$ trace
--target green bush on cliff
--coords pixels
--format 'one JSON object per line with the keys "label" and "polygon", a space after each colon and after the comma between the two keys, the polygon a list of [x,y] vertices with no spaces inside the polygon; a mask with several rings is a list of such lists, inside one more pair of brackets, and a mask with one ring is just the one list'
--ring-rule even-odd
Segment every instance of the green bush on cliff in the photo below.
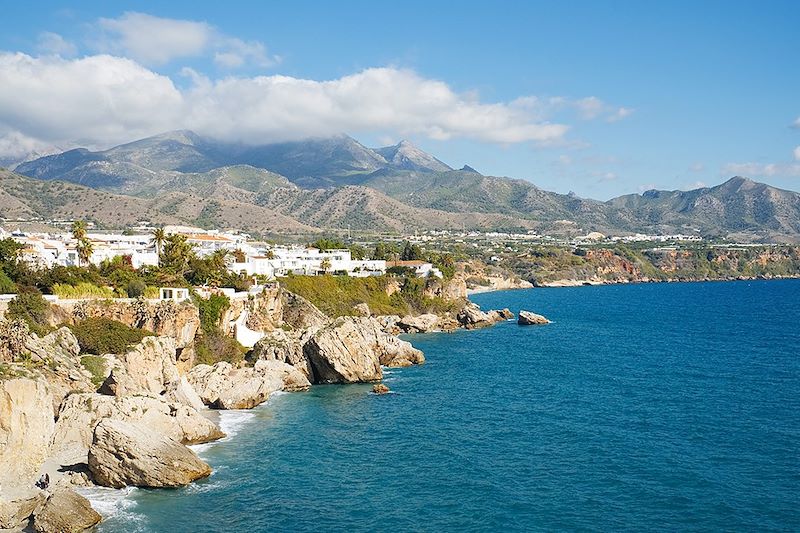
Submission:
{"label": "green bush on cliff", "polygon": [[97,388],[104,382],[106,375],[106,367],[107,363],[105,359],[102,357],[94,355],[84,355],[80,360],[83,367],[90,372],[92,376],[91,381]]}
{"label": "green bush on cliff", "polygon": [[17,319],[25,321],[28,325],[30,330],[40,335],[48,333],[51,328],[48,322],[48,317],[50,304],[44,299],[40,291],[34,287],[26,286],[19,286],[16,298],[8,303],[7,319]]}
{"label": "green bush on cliff", "polygon": [[230,306],[230,299],[224,295],[214,294],[207,299],[195,296],[194,301],[199,310],[200,320],[200,331],[195,341],[196,364],[212,364],[222,361],[237,364],[243,360],[246,349],[235,339],[225,336],[219,327],[223,314]]}
{"label": "green bush on cliff", "polygon": [[0,269],[0,294],[15,294],[17,290],[16,284],[12,281],[2,269]]}
{"label": "green bush on cliff", "polygon": [[[399,315],[446,311],[455,309],[459,303],[439,298],[430,298],[423,295],[428,280],[412,277],[395,279],[385,276],[374,276],[363,278],[327,275],[323,276],[289,276],[280,280],[283,287],[307,299],[327,315],[333,317],[353,315],[355,304],[366,303],[374,314]],[[389,295],[390,283],[400,282],[400,290]]]}
{"label": "green bush on cliff", "polygon": [[106,318],[88,318],[69,327],[77,338],[82,353],[100,355],[109,353],[116,354],[124,353],[129,347],[141,341],[144,337],[154,335],[151,331],[130,327],[120,322]]}

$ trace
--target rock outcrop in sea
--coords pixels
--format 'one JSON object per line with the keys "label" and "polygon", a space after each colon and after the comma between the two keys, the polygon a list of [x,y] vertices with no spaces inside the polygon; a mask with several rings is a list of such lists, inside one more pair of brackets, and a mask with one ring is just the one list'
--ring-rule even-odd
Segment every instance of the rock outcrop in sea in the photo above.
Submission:
{"label": "rock outcrop in sea", "polygon": [[551,323],[551,321],[542,315],[534,313],[527,311],[522,310],[519,312],[518,323],[520,325],[542,325]]}

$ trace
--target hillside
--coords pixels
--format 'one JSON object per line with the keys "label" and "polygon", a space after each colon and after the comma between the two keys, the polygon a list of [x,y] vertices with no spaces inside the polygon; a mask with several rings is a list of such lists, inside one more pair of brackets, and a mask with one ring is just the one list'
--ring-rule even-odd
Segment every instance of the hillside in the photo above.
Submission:
{"label": "hillside", "polygon": [[44,181],[28,178],[9,171],[0,170],[0,211],[2,218],[8,220],[40,218],[44,220],[61,219],[87,219],[107,228],[123,228],[144,220],[154,224],[196,224],[208,226],[219,226],[265,233],[312,233],[319,230],[266,207],[234,200],[216,199],[178,192],[173,192],[150,199],[114,194],[75,184],[58,181]]}
{"label": "hillside", "polygon": [[[425,229],[533,230],[554,234],[580,235],[596,230],[604,233],[697,234],[745,241],[800,242],[800,195],[737,177],[719,186],[688,191],[649,191],[641,195],[627,195],[604,202],[545,191],[525,180],[483,175],[468,167],[456,170],[405,141],[385,148],[369,149],[346,135],[256,146],[225,144],[185,131],[175,131],[96,152],[77,149],[19,164],[16,171],[44,180],[68,181],[115,193],[155,199],[185,205],[179,216],[212,224],[262,231],[266,226],[277,232],[334,228],[386,232],[401,232]],[[4,202],[18,210],[28,204],[17,205],[14,198],[4,195]]]}

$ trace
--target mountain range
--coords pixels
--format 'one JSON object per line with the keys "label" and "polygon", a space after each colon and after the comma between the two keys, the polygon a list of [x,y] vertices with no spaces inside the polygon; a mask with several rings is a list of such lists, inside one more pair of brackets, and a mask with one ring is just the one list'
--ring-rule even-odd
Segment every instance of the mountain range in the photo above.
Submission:
{"label": "mountain range", "polygon": [[[328,229],[345,229],[393,233],[427,229],[535,230],[542,232],[573,234],[597,230],[606,233],[695,234],[751,241],[800,242],[800,195],[737,176],[718,186],[687,191],[651,191],[618,197],[604,202],[542,190],[526,180],[486,176],[467,166],[456,170],[406,141],[374,150],[345,135],[255,146],[219,142],[188,131],[173,131],[97,152],[79,148],[26,161],[0,175],[3,185],[0,202],[5,218],[25,213],[46,218],[54,216],[86,216],[108,225],[132,223],[127,217],[105,218],[104,207],[135,206],[135,218],[163,224],[166,220],[271,233],[307,233]],[[88,197],[101,202],[93,211],[87,207]],[[48,200],[56,190],[61,197]]]}

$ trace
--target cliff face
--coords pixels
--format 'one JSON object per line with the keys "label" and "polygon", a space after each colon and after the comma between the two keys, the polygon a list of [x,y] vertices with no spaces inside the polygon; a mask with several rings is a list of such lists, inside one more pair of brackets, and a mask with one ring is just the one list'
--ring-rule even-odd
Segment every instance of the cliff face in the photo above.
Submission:
{"label": "cliff face", "polygon": [[696,280],[735,279],[741,277],[800,277],[800,248],[791,246],[736,247],[732,246],[698,246],[690,248],[667,247],[639,250],[623,246],[613,248],[570,249],[558,247],[534,247],[526,253],[503,258],[503,263],[524,277],[542,285],[578,285],[586,283],[606,283],[669,280]]}

